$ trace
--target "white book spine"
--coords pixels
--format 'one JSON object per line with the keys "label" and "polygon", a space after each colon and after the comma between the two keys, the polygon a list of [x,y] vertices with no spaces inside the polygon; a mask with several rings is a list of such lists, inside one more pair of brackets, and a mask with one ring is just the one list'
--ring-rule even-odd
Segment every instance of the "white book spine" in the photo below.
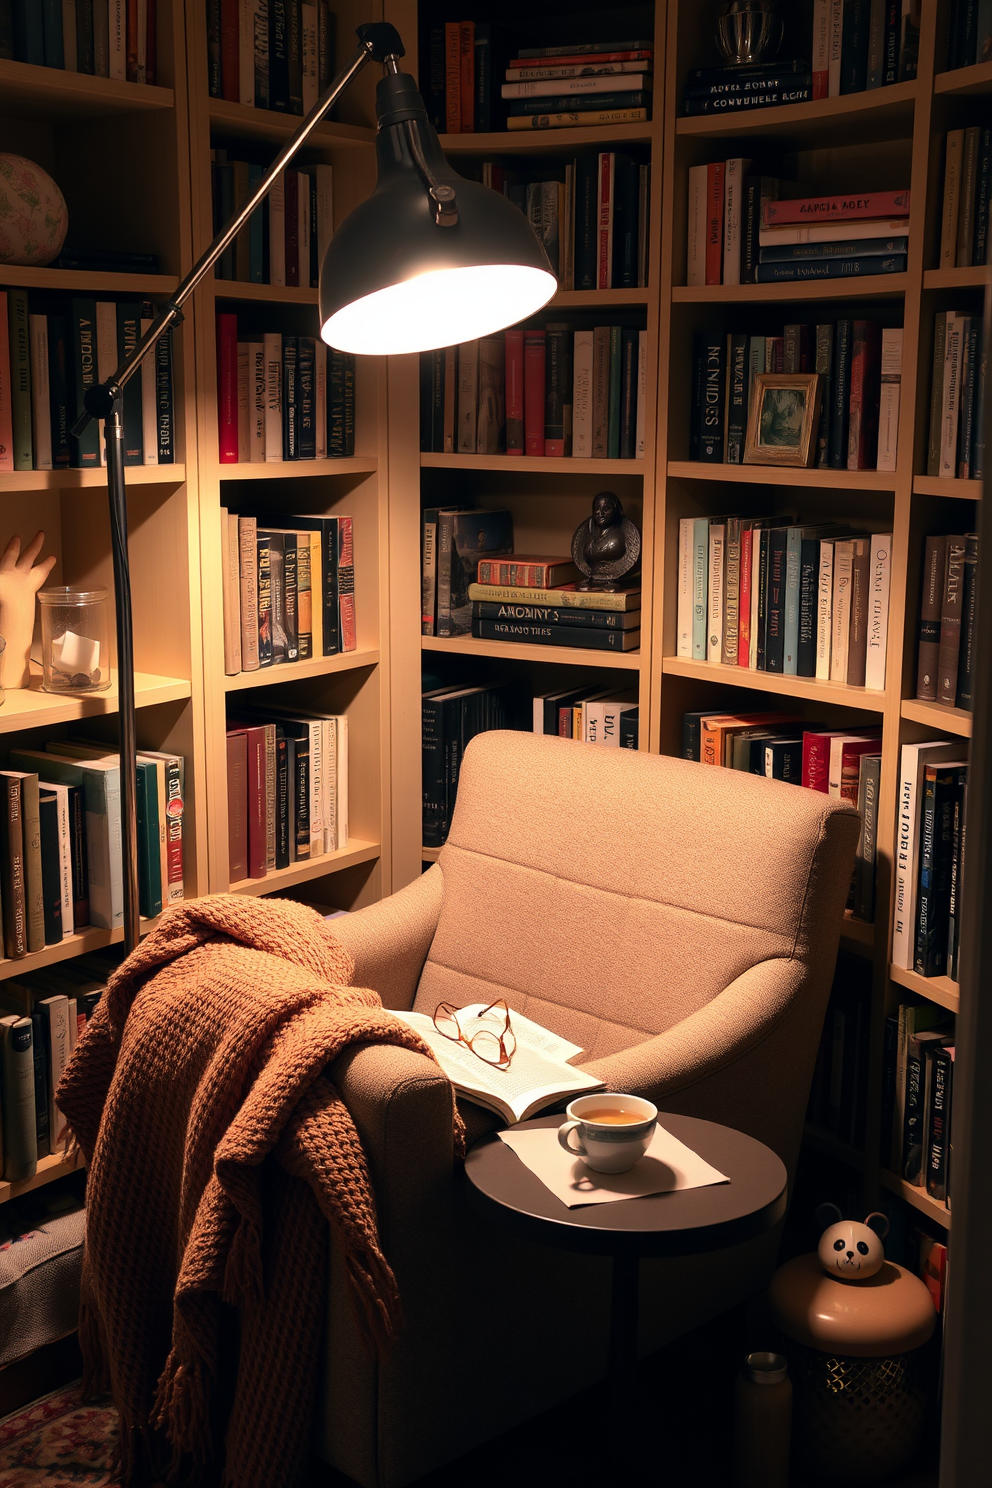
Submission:
{"label": "white book spine", "polygon": [[832,602],[830,681],[846,684],[849,652],[851,589],[853,566],[853,541],[845,540],[834,544],[834,572]]}
{"label": "white book spine", "polygon": [[52,455],[47,315],[29,314],[32,406],[32,433],[34,465],[37,470],[49,470],[53,468]]}
{"label": "white book spine", "polygon": [[283,457],[282,388],[282,337],[280,333],[267,333],[264,338],[266,390],[265,425],[265,462],[280,462]]}
{"label": "white book spine", "polygon": [[871,558],[869,578],[866,673],[865,685],[868,689],[882,691],[885,687],[887,628],[890,587],[892,534],[873,534],[871,538]]}
{"label": "white book spine", "polygon": [[637,397],[635,423],[635,457],[641,459],[645,458],[646,440],[647,362],[647,331],[641,330],[638,334],[638,368]]}
{"label": "white book spine", "polygon": [[724,582],[725,568],[725,524],[714,522],[709,527],[709,541],[706,661],[719,663],[722,659]]}
{"label": "white book spine", "polygon": [[240,104],[255,107],[254,51],[255,44],[254,27],[254,0],[238,0],[238,95]]}
{"label": "white book spine", "polygon": [[[894,867],[892,957],[893,965],[906,970],[914,969],[915,947],[917,885],[919,876],[918,843],[922,798],[922,787],[925,764],[948,757],[948,741],[941,740],[920,744],[904,744],[901,751],[899,793],[897,807],[897,836]],[[950,745],[950,754],[958,746]]]}
{"label": "white book spine", "polygon": [[338,851],[348,848],[349,840],[349,720],[347,714],[338,716],[336,773],[337,785],[337,803],[336,842]]}
{"label": "white book spine", "polygon": [[271,187],[268,198],[269,206],[269,284],[275,286],[286,286],[285,225],[285,199],[284,178],[281,174]]}
{"label": "white book spine", "polygon": [[690,167],[688,175],[687,260],[687,286],[704,286],[706,281],[707,180],[707,166],[701,165]]}
{"label": "white book spine", "polygon": [[817,602],[817,626],[816,679],[824,681],[830,681],[831,657],[833,575],[834,553],[834,542],[828,539],[821,539],[820,544]]}
{"label": "white book spine", "polygon": [[744,179],[751,163],[749,159],[736,157],[726,161],[724,196],[724,229],[723,284],[740,285],[741,231]]}
{"label": "white book spine", "polygon": [[315,420],[315,458],[322,459],[327,457],[327,345],[317,336],[315,343],[314,396]]}
{"label": "white book spine", "polygon": [[590,330],[575,331],[573,351],[573,409],[572,446],[573,456],[580,458],[592,458],[592,409],[591,400],[593,376],[594,346],[594,332]]}
{"label": "white book spine", "polygon": [[301,288],[309,288],[311,275],[310,242],[310,191],[311,183],[309,174],[304,171],[298,171],[297,207],[299,284]]}
{"label": "white book spine", "polygon": [[955,266],[960,202],[961,171],[964,145],[964,128],[949,131],[946,138],[939,260],[939,268],[951,268]]}
{"label": "white book spine", "polygon": [[844,747],[850,736],[843,734],[837,734],[829,739],[828,768],[828,795],[835,798],[839,799],[841,795],[843,756]]}
{"label": "white book spine", "polygon": [[72,881],[72,864],[69,807],[69,787],[59,784],[50,785],[46,783],[42,787],[54,793],[57,801],[59,832],[59,862],[61,913],[63,940],[74,933],[74,923]]}
{"label": "white book spine", "polygon": [[881,357],[881,373],[878,444],[876,466],[879,471],[895,471],[897,459],[903,337],[902,327],[882,330]]}
{"label": "white book spine", "polygon": [[333,196],[333,166],[325,164],[318,164],[313,169],[316,199],[317,261],[319,268],[334,231]]}
{"label": "white book spine", "polygon": [[813,226],[793,225],[778,225],[759,228],[759,247],[789,246],[812,243],[845,242],[849,240],[904,237],[908,235],[908,218],[877,220],[868,219],[821,223]]}
{"label": "white book spine", "polygon": [[250,381],[249,358],[249,343],[240,340],[237,344],[237,394],[238,416],[238,463],[249,463],[251,456],[249,397]]}
{"label": "white book spine", "polygon": [[60,994],[40,1000],[39,1005],[44,1011],[48,1025],[49,1081],[49,1139],[52,1152],[64,1142],[67,1121],[55,1103],[54,1093],[68,1061],[70,1052],[69,1035],[68,998]]}
{"label": "white book spine", "polygon": [[677,601],[677,656],[692,659],[692,585],[693,563],[693,518],[682,518],[679,525],[679,559]]}
{"label": "white book spine", "polygon": [[697,518],[693,520],[692,587],[692,656],[694,660],[705,661],[707,654],[707,630],[708,614],[707,605],[709,549],[709,523],[707,518]]}
{"label": "white book spine", "polygon": [[266,370],[264,341],[247,342],[248,360],[249,438],[249,460],[253,463],[265,463],[266,408]]}
{"label": "white book spine", "polygon": [[78,71],[77,46],[76,0],[62,0],[63,43],[64,59],[64,70],[68,72],[74,72]]}
{"label": "white book spine", "polygon": [[954,478],[957,474],[957,462],[960,398],[960,378],[963,340],[967,337],[971,318],[948,310],[946,314],[946,323],[942,396],[941,433],[939,475],[943,478]]}
{"label": "white book spine", "polygon": [[583,738],[584,742],[594,744],[602,741],[606,704],[601,700],[592,699],[583,704],[582,716]]}
{"label": "white book spine", "polygon": [[324,841],[324,815],[326,803],[326,785],[324,777],[324,729],[320,720],[308,720],[310,740],[310,845],[311,857],[321,856],[325,852]]}
{"label": "white book spine", "polygon": [[830,0],[828,44],[828,97],[840,97],[843,17],[843,0]]}
{"label": "white book spine", "polygon": [[[96,301],[97,379],[102,383],[113,377],[118,363],[117,320],[117,308],[114,302]],[[107,463],[106,444],[101,432],[99,443],[101,465],[105,467]]]}
{"label": "white book spine", "polygon": [[109,77],[126,81],[126,0],[107,0],[108,6],[109,36]]}
{"label": "white book spine", "polygon": [[[143,464],[148,465],[158,465],[158,417],[155,358],[150,354],[140,367],[142,407],[142,434]],[[142,336],[152,325],[152,319],[141,318],[140,325]]]}
{"label": "white book spine", "polygon": [[475,454],[477,449],[477,430],[479,347],[478,339],[464,342],[459,346],[458,364],[457,433],[456,446],[459,453]]}
{"label": "white book spine", "polygon": [[304,1],[301,7],[302,75],[303,115],[308,114],[318,101],[318,38],[317,5]]}

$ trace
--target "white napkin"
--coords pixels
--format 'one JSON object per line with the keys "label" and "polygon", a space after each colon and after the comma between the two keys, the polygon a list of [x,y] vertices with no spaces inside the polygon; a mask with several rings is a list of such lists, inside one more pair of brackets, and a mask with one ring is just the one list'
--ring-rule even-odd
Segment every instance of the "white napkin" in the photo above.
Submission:
{"label": "white napkin", "polygon": [[710,1185],[730,1181],[727,1177],[709,1164],[659,1124],[643,1157],[626,1173],[608,1174],[594,1172],[580,1159],[569,1156],[559,1144],[557,1128],[522,1130],[514,1127],[498,1132],[499,1137],[563,1204],[570,1208]]}

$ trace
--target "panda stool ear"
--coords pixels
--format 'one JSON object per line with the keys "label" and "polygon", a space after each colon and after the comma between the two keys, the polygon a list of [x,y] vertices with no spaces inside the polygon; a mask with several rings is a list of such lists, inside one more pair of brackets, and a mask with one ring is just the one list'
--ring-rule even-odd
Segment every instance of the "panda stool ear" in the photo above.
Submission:
{"label": "panda stool ear", "polygon": [[841,1222],[843,1216],[837,1204],[826,1202],[819,1205],[815,1211],[814,1220],[821,1232],[833,1225]]}
{"label": "panda stool ear", "polygon": [[865,1225],[873,1231],[881,1241],[885,1240],[889,1232],[890,1225],[887,1216],[880,1212],[873,1212],[866,1216]]}

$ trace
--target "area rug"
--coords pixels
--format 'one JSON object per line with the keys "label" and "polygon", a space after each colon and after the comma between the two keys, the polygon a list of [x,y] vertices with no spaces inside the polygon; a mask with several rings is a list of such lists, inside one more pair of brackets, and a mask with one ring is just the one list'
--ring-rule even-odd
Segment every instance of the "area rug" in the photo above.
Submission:
{"label": "area rug", "polygon": [[108,1401],[84,1402],[78,1382],[42,1398],[0,1420],[0,1488],[104,1488],[117,1482],[111,1468],[117,1441],[118,1427],[117,1413]]}

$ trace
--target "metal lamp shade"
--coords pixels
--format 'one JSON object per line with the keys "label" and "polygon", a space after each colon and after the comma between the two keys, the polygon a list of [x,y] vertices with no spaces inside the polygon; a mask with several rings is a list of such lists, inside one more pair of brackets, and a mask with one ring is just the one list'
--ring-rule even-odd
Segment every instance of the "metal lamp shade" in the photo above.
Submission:
{"label": "metal lamp shade", "polygon": [[[343,221],[325,252],[320,275],[319,297],[321,336],[329,344],[346,352],[379,355],[427,350],[485,336],[534,314],[553,297],[558,284],[544,249],[523,214],[500,193],[459,176],[446,161],[412,78],[400,73],[383,78],[378,86],[377,184],[374,193]],[[428,186],[415,159],[409,137],[412,123],[424,161],[439,184],[455,188],[458,219],[453,226],[438,226]]]}

